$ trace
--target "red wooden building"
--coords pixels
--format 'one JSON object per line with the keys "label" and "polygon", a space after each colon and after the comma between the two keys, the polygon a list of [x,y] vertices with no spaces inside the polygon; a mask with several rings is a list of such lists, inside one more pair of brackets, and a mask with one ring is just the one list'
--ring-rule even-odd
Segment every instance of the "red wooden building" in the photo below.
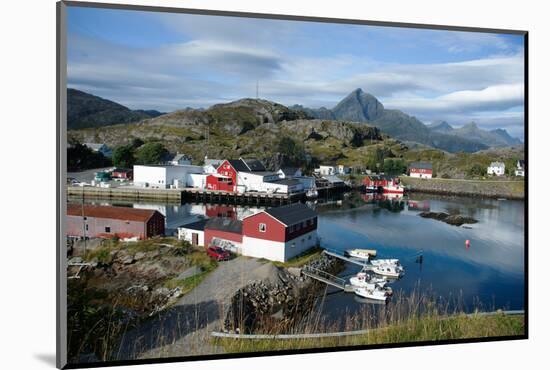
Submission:
{"label": "red wooden building", "polygon": [[116,179],[127,180],[132,180],[133,178],[133,172],[131,169],[115,168],[111,173],[111,177]]}
{"label": "red wooden building", "polygon": [[367,189],[372,190],[377,190],[398,183],[399,179],[395,177],[386,175],[367,175],[363,180],[363,184]]}
{"label": "red wooden building", "polygon": [[76,237],[88,237],[111,238],[115,237],[124,238],[136,237],[140,239],[145,239],[157,235],[163,235],[165,231],[165,218],[159,211],[124,207],[104,206],[90,205],[68,204],[67,209],[67,236]]}
{"label": "red wooden building", "polygon": [[228,176],[217,174],[211,174],[206,177],[206,189],[209,190],[221,191],[232,192],[236,192],[236,174],[235,176],[235,181],[232,176]]}
{"label": "red wooden building", "polygon": [[424,178],[428,179],[432,178],[433,172],[432,164],[427,162],[414,162],[409,165],[409,174],[411,177]]}
{"label": "red wooden building", "polygon": [[243,240],[242,229],[242,221],[223,217],[215,217],[207,221],[204,228],[204,245],[207,247],[211,245],[216,245],[230,248],[226,248],[240,253],[240,248]]}
{"label": "red wooden building", "polygon": [[242,254],[249,256],[283,262],[317,245],[317,213],[305,205],[300,203],[267,209],[243,219],[243,233]]}

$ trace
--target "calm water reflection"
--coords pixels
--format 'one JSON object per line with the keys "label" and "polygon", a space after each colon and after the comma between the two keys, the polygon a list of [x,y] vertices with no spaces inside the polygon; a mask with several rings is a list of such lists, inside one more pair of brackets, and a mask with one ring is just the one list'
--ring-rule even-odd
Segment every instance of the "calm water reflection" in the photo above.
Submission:
{"label": "calm water reflection", "polygon": [[[505,201],[413,195],[403,199],[379,199],[353,192],[341,200],[309,204],[319,212],[319,234],[323,247],[342,251],[352,248],[377,248],[380,257],[400,258],[406,270],[406,276],[392,285],[395,290],[402,290],[406,293],[416,288],[427,289],[439,296],[446,298],[461,296],[466,309],[472,309],[476,300],[487,309],[497,308],[524,309],[524,203],[520,201]],[[157,204],[96,202],[99,203],[157,209],[167,217],[167,231],[172,231],[178,226],[205,217],[224,216],[241,218],[259,209],[254,207],[240,207],[198,204],[173,205]],[[439,221],[421,218],[418,213],[426,210],[453,213],[457,212],[476,218],[480,222],[466,227],[451,226]],[[360,307],[353,294],[336,293],[328,296],[324,302],[323,310],[326,314],[338,316],[345,310],[352,311]],[[341,275],[348,275],[359,271],[357,266],[349,266]],[[423,264],[416,263],[414,255],[423,252]],[[467,238],[471,243],[470,248],[465,248]]]}

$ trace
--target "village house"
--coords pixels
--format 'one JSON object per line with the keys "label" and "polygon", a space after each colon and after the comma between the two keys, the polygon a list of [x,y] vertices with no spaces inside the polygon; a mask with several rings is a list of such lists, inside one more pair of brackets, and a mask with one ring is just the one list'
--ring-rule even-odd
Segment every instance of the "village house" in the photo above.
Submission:
{"label": "village house", "polygon": [[106,144],[102,143],[84,143],[84,145],[90,149],[95,152],[98,152],[102,154],[106,157],[112,157],[112,151]]}
{"label": "village house", "polygon": [[114,238],[112,237],[146,239],[158,235],[163,235],[165,231],[165,218],[161,213],[156,210],[139,209],[127,207],[101,206],[93,205],[68,204],[67,209],[67,236],[73,237],[100,238]]}
{"label": "village house", "polygon": [[303,191],[303,185],[298,181],[294,179],[280,178],[279,173],[267,171],[262,163],[256,159],[245,159],[241,158],[237,160],[225,160],[217,169],[217,174],[213,174],[207,177],[207,190],[218,190],[241,193],[250,192],[283,193],[288,194]]}
{"label": "village house", "polygon": [[518,160],[516,164],[515,176],[519,176],[524,177],[525,175],[525,164],[524,160]]}
{"label": "village house", "polygon": [[117,168],[116,168],[111,171],[111,176],[113,179],[122,180],[122,181],[127,180],[132,180],[133,178],[133,172],[131,169]]}
{"label": "village house", "polygon": [[338,165],[338,169],[337,167],[338,173],[339,175],[343,175],[350,174],[351,172],[351,168],[343,165]]}
{"label": "village house", "polygon": [[503,176],[505,173],[505,164],[502,162],[497,162],[499,161],[495,162],[492,162],[488,168],[487,169],[487,174],[490,175]]}
{"label": "village house", "polygon": [[290,205],[270,208],[247,217],[243,219],[243,228],[242,255],[277,261],[284,262],[296,256],[317,245],[317,213],[302,203],[296,203]]}
{"label": "village house", "polygon": [[209,219],[202,219],[202,220],[179,226],[177,229],[177,236],[179,240],[186,240],[194,246],[204,246],[204,228]]}
{"label": "village house", "polygon": [[283,262],[300,254],[317,245],[318,241],[317,232],[317,213],[300,202],[295,204],[261,210],[246,216],[241,220],[231,217],[216,217],[180,226],[178,230],[178,238],[188,241],[192,244],[206,247],[213,246],[218,246],[238,254],[258,258],[264,258],[269,260]]}
{"label": "village house", "polygon": [[412,177],[427,179],[431,179],[433,174],[433,171],[432,164],[428,162],[414,162],[409,165],[409,176]]}
{"label": "village house", "polygon": [[184,188],[190,185],[194,185],[194,181],[201,181],[195,179],[190,176],[192,174],[203,174],[203,166],[183,165],[179,165],[175,166],[171,165],[134,165],[133,176],[134,174],[134,184],[138,186],[163,189],[170,188]]}
{"label": "village house", "polygon": [[320,167],[315,169],[314,172],[322,176],[332,175],[336,175],[338,173],[338,169],[334,166],[322,165]]}
{"label": "village house", "polygon": [[223,160],[219,159],[209,159],[205,157],[203,168],[205,173],[210,174],[217,173],[217,169],[223,162]]}
{"label": "village house", "polygon": [[182,165],[190,165],[192,164],[191,157],[188,156],[184,154],[178,153],[177,154],[168,159],[167,164],[175,166]]}
{"label": "village house", "polygon": [[365,176],[363,180],[363,184],[367,190],[377,191],[385,187],[395,184],[397,180],[394,176],[384,175],[371,175],[373,174]]}

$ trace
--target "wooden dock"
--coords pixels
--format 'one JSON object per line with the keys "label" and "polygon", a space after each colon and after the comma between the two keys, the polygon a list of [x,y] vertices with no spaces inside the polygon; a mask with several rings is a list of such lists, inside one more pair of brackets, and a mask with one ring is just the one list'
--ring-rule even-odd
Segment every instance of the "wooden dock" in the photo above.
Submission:
{"label": "wooden dock", "polygon": [[114,187],[110,188],[92,187],[67,186],[67,194],[69,198],[84,199],[84,198],[95,199],[117,200],[146,201],[174,203],[192,202],[203,203],[230,204],[255,205],[268,206],[276,206],[294,203],[305,199],[305,193],[285,194],[274,194],[253,192],[241,193],[236,193],[188,188],[184,189],[156,189],[133,187]]}
{"label": "wooden dock", "polygon": [[322,270],[317,269],[312,267],[306,267],[301,270],[301,272],[303,275],[332,286],[345,291],[346,292],[353,292],[353,286],[347,283],[345,279],[332,275]]}

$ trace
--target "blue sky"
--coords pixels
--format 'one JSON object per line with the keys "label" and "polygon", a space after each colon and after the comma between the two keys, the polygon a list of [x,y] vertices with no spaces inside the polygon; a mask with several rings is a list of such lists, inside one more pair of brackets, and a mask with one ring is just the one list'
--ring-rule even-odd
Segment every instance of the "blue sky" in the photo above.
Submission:
{"label": "blue sky", "polygon": [[68,80],[69,86],[115,101],[134,109],[153,109],[171,111],[188,107],[207,107],[213,104],[254,96],[258,80],[260,97],[287,105],[298,104],[311,107],[332,107],[356,87],[374,95],[388,108],[400,109],[428,123],[444,119],[455,127],[474,121],[485,129],[506,128],[512,135],[523,139],[523,84],[523,36],[381,27],[227,17],[68,7]]}

